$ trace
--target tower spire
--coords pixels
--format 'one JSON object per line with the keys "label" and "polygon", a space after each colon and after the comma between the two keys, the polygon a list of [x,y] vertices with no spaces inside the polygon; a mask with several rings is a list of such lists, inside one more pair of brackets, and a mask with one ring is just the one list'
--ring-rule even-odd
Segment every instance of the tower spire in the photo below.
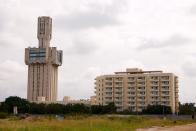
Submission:
{"label": "tower spire", "polygon": [[50,41],[52,37],[52,20],[51,18],[46,16],[41,16],[43,17],[38,17],[38,26],[37,33],[37,37],[39,41],[39,48],[46,48],[50,46]]}

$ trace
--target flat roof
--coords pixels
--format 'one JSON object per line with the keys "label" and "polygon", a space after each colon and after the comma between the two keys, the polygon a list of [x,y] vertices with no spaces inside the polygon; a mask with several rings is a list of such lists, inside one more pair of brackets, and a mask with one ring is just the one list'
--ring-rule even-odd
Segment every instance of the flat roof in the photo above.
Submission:
{"label": "flat roof", "polygon": [[163,73],[163,71],[159,70],[155,71],[142,71],[128,72],[115,72],[115,74],[139,74],[152,73]]}

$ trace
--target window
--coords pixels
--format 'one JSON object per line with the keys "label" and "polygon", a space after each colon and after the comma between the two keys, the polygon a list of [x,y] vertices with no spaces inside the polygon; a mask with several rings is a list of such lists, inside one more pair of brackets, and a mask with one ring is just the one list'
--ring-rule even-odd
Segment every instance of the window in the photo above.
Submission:
{"label": "window", "polygon": [[156,81],[151,81],[151,84],[156,85],[158,85],[158,82]]}
{"label": "window", "polygon": [[116,78],[115,79],[115,80],[120,81],[124,80],[123,79],[122,77],[118,77]]}
{"label": "window", "polygon": [[138,80],[145,80],[145,77],[138,77]]}
{"label": "window", "polygon": [[46,54],[46,50],[43,48],[35,48],[37,49],[32,48],[31,50],[30,48],[29,56],[30,62],[32,62],[36,61],[43,62],[45,61]]}
{"label": "window", "polygon": [[158,90],[158,86],[152,86],[151,89],[154,90]]}
{"label": "window", "polygon": [[154,80],[158,80],[158,76],[152,76],[151,79]]}
{"label": "window", "polygon": [[127,77],[129,78],[127,79],[132,81],[136,79],[133,77]]}
{"label": "window", "polygon": [[162,86],[163,91],[164,90],[168,90],[169,88],[169,86]]}
{"label": "window", "polygon": [[145,92],[139,92],[139,94],[144,95],[145,95]]}
{"label": "window", "polygon": [[145,90],[145,87],[138,87],[139,90]]}
{"label": "window", "polygon": [[151,91],[151,94],[156,95],[158,95],[158,91]]}
{"label": "window", "polygon": [[112,82],[106,82],[105,84],[109,86],[113,85],[112,84]]}
{"label": "window", "polygon": [[106,87],[106,90],[112,90],[112,87]]}
{"label": "window", "polygon": [[168,85],[169,83],[169,81],[162,81],[162,84]]}
{"label": "window", "polygon": [[169,76],[161,76],[161,79],[165,80],[169,80]]}
{"label": "window", "polygon": [[105,80],[111,81],[113,79],[110,77],[106,77]]}

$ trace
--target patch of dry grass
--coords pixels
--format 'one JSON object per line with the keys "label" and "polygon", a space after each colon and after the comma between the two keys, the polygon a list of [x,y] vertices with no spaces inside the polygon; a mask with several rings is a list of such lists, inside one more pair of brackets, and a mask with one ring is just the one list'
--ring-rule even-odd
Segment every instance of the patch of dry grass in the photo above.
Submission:
{"label": "patch of dry grass", "polygon": [[21,120],[15,119],[17,118],[1,119],[0,122],[0,131],[41,131],[45,130],[50,131],[130,131],[134,130],[138,128],[142,128],[156,126],[169,126],[187,124],[195,122],[196,121],[188,120],[184,121],[182,120],[178,120],[174,122],[173,120],[165,120],[158,118],[147,118],[139,116],[132,116],[125,118],[117,117],[111,116],[113,117],[99,116],[68,116],[63,120],[58,120],[53,117],[48,117],[44,116],[46,117],[31,117],[27,119]]}

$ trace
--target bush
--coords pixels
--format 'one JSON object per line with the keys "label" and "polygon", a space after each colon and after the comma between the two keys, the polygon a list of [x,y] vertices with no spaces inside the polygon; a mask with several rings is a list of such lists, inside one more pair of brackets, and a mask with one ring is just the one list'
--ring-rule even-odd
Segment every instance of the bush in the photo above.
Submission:
{"label": "bush", "polygon": [[8,114],[3,112],[0,112],[0,119],[4,119],[8,117]]}
{"label": "bush", "polygon": [[195,109],[194,105],[196,104],[192,103],[186,103],[184,104],[179,104],[179,114],[184,115],[192,115],[194,111],[194,107]]}
{"label": "bush", "polygon": [[142,111],[142,113],[147,114],[171,114],[172,112],[171,111],[171,107],[167,106],[159,105],[148,105],[147,108]]}
{"label": "bush", "polygon": [[42,103],[31,103],[29,102],[25,99],[15,96],[11,96],[7,98],[6,97],[5,101],[0,103],[0,112],[11,113],[13,113],[13,107],[16,106],[17,106],[19,115],[20,114],[26,114],[24,113],[34,114],[111,114],[116,112],[116,107],[114,103],[110,103],[107,105],[96,105],[90,106],[92,105],[78,104],[68,104],[66,105],[54,103],[50,104]]}

